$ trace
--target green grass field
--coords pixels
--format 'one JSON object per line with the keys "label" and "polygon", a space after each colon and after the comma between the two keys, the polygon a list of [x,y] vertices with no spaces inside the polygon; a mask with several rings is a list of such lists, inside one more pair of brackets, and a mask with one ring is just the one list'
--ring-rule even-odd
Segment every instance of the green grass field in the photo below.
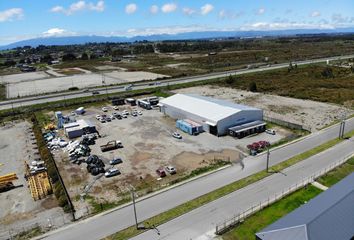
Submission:
{"label": "green grass field", "polygon": [[281,200],[262,210],[258,212],[246,219],[243,223],[232,230],[224,234],[222,238],[224,240],[255,240],[255,233],[256,233],[264,228],[302,205],[308,201],[315,197],[322,192],[322,191],[312,186],[308,186],[307,188],[303,188],[287,196]]}

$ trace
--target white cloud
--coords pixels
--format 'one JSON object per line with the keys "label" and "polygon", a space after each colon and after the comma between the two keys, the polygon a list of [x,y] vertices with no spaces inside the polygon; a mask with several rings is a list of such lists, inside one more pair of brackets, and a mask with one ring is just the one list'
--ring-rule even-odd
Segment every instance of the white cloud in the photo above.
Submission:
{"label": "white cloud", "polygon": [[182,10],[184,14],[189,16],[197,12],[193,9],[186,7],[184,8],[182,9],[184,10]]}
{"label": "white cloud", "polygon": [[218,15],[219,19],[235,19],[239,17],[244,13],[240,12],[235,12],[223,9],[219,11]]}
{"label": "white cloud", "polygon": [[212,10],[213,12],[214,6],[210,4],[205,4],[205,5],[201,7],[201,13],[202,15],[206,15],[209,14]]}
{"label": "white cloud", "polygon": [[153,14],[157,14],[159,11],[159,7],[156,5],[152,5],[150,8],[150,13]]}
{"label": "white cloud", "polygon": [[244,31],[253,30],[265,30],[263,31],[272,30],[280,30],[301,29],[333,29],[336,27],[334,26],[329,24],[321,23],[317,23],[297,22],[256,22],[256,23],[244,25],[239,29]]}
{"label": "white cloud", "polygon": [[105,8],[105,5],[103,0],[100,1],[99,0],[95,6],[93,3],[89,3],[89,7],[88,5],[89,10],[101,12],[103,12]]}
{"label": "white cloud", "polygon": [[128,14],[132,14],[136,12],[137,10],[137,5],[134,3],[130,3],[132,4],[128,4],[125,8],[125,12]]}
{"label": "white cloud", "polygon": [[42,35],[36,36],[39,37],[51,37],[68,36],[73,36],[77,35],[77,33],[69,31],[64,29],[58,28],[51,28],[41,34]]}
{"label": "white cloud", "polygon": [[265,13],[265,8],[259,8],[257,12],[258,15],[261,15]]}
{"label": "white cloud", "polygon": [[4,11],[1,11],[0,14],[0,22],[10,21],[17,20],[21,19],[24,15],[23,10],[22,8],[10,8],[12,9],[8,9]]}
{"label": "white cloud", "polygon": [[321,13],[318,11],[313,11],[310,16],[313,17],[317,17],[321,16]]}
{"label": "white cloud", "polygon": [[59,5],[52,8],[51,9],[50,11],[56,13],[62,13],[67,15],[71,15],[75,13],[76,12],[87,10],[88,11],[92,11],[103,12],[105,8],[105,4],[103,0],[98,1],[96,4],[91,2],[90,3],[86,3],[86,2],[82,0],[74,3],[72,3],[66,10],[63,6],[59,6]]}
{"label": "white cloud", "polygon": [[174,3],[169,3],[164,5],[163,5],[161,9],[163,13],[169,13],[173,12],[177,10],[177,5]]}

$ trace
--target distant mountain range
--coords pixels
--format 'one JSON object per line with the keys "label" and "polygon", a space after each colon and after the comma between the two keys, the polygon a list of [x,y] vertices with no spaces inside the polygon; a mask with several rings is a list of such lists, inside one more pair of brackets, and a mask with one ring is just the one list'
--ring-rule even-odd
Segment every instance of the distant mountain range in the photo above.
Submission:
{"label": "distant mountain range", "polygon": [[339,29],[302,29],[286,30],[264,31],[216,31],[194,32],[190,32],[175,34],[163,34],[144,36],[125,37],[113,36],[108,37],[102,36],[79,36],[57,37],[46,37],[30,39],[12,43],[4,46],[0,46],[0,50],[12,49],[13,48],[27,46],[37,47],[39,45],[62,45],[83,44],[93,42],[99,43],[102,42],[112,42],[116,43],[121,42],[150,41],[179,40],[213,39],[218,38],[228,38],[233,37],[238,38],[274,36],[287,36],[303,34],[331,34],[350,33],[354,33],[354,28],[341,28]]}

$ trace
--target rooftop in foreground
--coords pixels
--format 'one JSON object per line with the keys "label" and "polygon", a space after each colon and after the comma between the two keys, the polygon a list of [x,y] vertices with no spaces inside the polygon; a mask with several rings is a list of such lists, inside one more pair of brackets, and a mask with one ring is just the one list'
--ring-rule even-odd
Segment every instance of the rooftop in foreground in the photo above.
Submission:
{"label": "rooftop in foreground", "polygon": [[336,239],[347,240],[353,239],[354,235],[354,173],[353,173],[306,204],[287,215],[256,234],[258,240],[319,240],[332,240]]}

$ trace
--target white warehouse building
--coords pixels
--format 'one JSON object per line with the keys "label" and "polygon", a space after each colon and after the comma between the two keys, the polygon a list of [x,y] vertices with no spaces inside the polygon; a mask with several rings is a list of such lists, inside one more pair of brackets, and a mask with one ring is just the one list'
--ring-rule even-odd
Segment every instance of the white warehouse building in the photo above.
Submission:
{"label": "white warehouse building", "polygon": [[263,110],[222,100],[202,96],[193,94],[176,94],[160,101],[160,111],[174,119],[190,119],[202,125],[204,131],[217,136],[226,135],[230,128],[241,125],[246,123],[259,122],[263,120]]}

